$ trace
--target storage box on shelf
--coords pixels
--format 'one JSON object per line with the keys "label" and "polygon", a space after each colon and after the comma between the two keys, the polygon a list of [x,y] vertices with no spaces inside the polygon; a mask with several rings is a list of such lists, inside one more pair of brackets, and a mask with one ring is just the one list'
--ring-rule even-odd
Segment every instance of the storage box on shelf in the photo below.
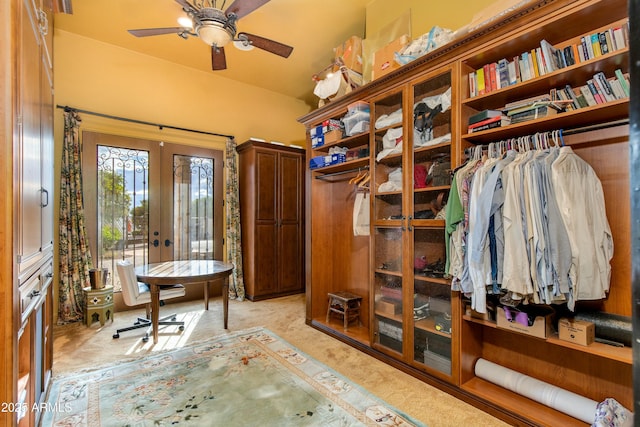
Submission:
{"label": "storage box on shelf", "polygon": [[[308,148],[311,157],[326,153],[333,144],[357,149],[369,144],[370,156],[363,163],[351,161],[310,171],[307,277],[309,281],[307,323],[516,425],[586,425],[581,421],[480,378],[473,372],[476,361],[481,358],[598,401],[611,396],[630,409],[633,405],[631,377],[632,358],[630,348],[618,348],[595,342],[587,346],[559,339],[557,333],[545,330],[545,339],[497,327],[496,312],[464,314],[461,294],[451,291],[450,279],[440,276],[439,260],[445,261],[445,220],[427,217],[434,201],[447,200],[451,186],[446,181],[424,187],[416,186],[416,171],[428,171],[435,162],[448,161],[452,170],[461,165],[468,147],[549,130],[566,129],[564,142],[593,167],[602,183],[609,215],[616,250],[612,263],[611,288],[607,299],[596,304],[603,311],[630,316],[630,246],[630,205],[618,195],[628,193],[628,129],[624,124],[595,130],[575,129],[627,119],[630,105],[626,97],[522,122],[469,133],[469,118],[484,110],[501,110],[507,104],[570,87],[577,90],[601,71],[610,80],[629,71],[628,48],[617,49],[481,95],[470,96],[469,75],[485,65],[540,48],[542,39],[559,51],[578,42],[583,36],[616,28],[626,23],[626,3],[622,0],[533,1],[460,39],[352,92],[341,100],[300,119],[309,129],[325,120],[343,118],[354,101],[364,101],[370,106],[370,131],[317,148]],[[362,327],[326,324],[327,293],[346,290],[363,296]],[[451,107],[433,115],[433,132],[423,142],[449,134],[450,138],[415,147],[413,110],[419,100],[444,94],[451,87]],[[361,168],[370,167],[371,236],[352,236],[354,186],[348,180]],[[446,165],[436,164],[446,172]]]}

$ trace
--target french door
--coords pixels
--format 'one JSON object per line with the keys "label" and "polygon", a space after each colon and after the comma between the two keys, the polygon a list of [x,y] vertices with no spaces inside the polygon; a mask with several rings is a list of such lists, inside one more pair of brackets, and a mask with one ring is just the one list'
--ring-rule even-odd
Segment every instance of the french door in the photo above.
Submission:
{"label": "french door", "polygon": [[83,136],[83,162],[84,200],[90,246],[94,267],[109,269],[108,283],[113,285],[116,292],[121,290],[115,267],[117,261],[127,259],[135,265],[172,260],[197,259],[222,259],[223,233],[223,187],[222,178],[223,156],[222,151],[84,131]]}

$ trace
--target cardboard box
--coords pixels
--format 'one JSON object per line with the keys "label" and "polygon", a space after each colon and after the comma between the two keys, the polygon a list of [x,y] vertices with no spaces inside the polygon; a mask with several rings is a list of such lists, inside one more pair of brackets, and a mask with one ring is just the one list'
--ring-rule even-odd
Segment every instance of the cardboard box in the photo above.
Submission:
{"label": "cardboard box", "polygon": [[553,311],[550,311],[546,316],[536,316],[532,326],[526,326],[515,321],[512,322],[507,320],[504,309],[503,307],[497,307],[497,327],[510,330],[539,338],[547,338],[553,334],[553,327],[552,323],[553,317]]}
{"label": "cardboard box", "polygon": [[372,79],[374,80],[383,76],[401,67],[395,60],[395,52],[401,52],[410,42],[410,38],[408,35],[404,35],[380,49],[373,54],[372,69]]}
{"label": "cardboard box", "polygon": [[384,298],[377,300],[375,305],[376,311],[382,314],[391,315],[397,315],[402,313],[402,302],[398,301],[389,300]]}
{"label": "cardboard box", "polygon": [[[347,68],[356,72],[362,74],[363,63],[362,44],[362,39],[357,36],[353,36],[335,48],[335,54],[334,56],[337,60],[339,57]],[[338,71],[336,67],[333,71]]]}
{"label": "cardboard box", "polygon": [[558,322],[558,327],[559,339],[575,343],[580,345],[587,346],[593,343],[595,339],[595,325],[591,322],[575,319],[561,318]]}

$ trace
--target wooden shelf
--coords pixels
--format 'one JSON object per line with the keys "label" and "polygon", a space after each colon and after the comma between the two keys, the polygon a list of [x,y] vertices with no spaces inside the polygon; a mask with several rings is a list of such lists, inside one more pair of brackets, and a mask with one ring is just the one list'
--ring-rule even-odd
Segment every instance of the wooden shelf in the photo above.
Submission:
{"label": "wooden shelf", "polygon": [[362,158],[340,163],[320,168],[312,169],[311,172],[321,174],[326,174],[347,171],[351,169],[355,169],[364,167],[369,165],[369,157],[364,157],[366,158]]}
{"label": "wooden shelf", "polygon": [[320,156],[323,153],[327,153],[329,149],[336,146],[349,148],[353,148],[369,144],[369,132],[365,132],[356,135],[340,139],[340,140],[325,144],[319,147],[313,148],[313,151],[319,153]]}
{"label": "wooden shelf", "polygon": [[534,401],[516,393],[478,377],[474,378],[462,384],[461,388],[507,411],[524,415],[532,421],[540,425],[571,427],[571,426],[582,427],[587,426],[587,424],[570,416],[557,411],[540,403]]}
{"label": "wooden shelf", "polygon": [[462,135],[462,138],[474,143],[479,143],[481,144],[539,132],[561,129],[571,129],[589,125],[595,122],[598,123],[609,122],[621,119],[628,118],[629,112],[629,98],[583,108],[572,111],[566,112],[543,118],[524,122],[499,128],[492,129],[475,133]]}
{"label": "wooden shelf", "polygon": [[[596,342],[595,342],[588,346],[584,346],[566,341],[560,340],[556,333],[554,335],[545,339],[546,342],[551,344],[576,350],[584,353],[591,354],[608,359],[631,365],[633,363],[632,350],[630,347],[618,347]],[[468,315],[464,315],[463,320],[482,325],[486,327],[497,328],[496,323],[491,321],[474,318]],[[501,329],[508,333],[518,333],[516,332],[511,332],[506,329]],[[533,337],[531,338],[541,339]]]}

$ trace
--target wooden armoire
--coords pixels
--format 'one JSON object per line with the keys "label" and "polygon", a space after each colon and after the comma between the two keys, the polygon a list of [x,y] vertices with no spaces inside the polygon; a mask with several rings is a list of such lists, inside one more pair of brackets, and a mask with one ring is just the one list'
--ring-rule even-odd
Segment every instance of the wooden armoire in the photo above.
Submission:
{"label": "wooden armoire", "polygon": [[2,27],[0,72],[6,85],[1,85],[0,130],[4,138],[0,158],[0,180],[3,190],[0,194],[0,215],[3,219],[0,248],[0,306],[2,315],[0,333],[0,365],[4,369],[0,381],[0,425],[15,426],[36,426],[42,412],[38,410],[46,395],[51,378],[52,365],[53,273],[53,59],[53,0],[11,0],[0,5],[1,16],[9,17]]}
{"label": "wooden armoire", "polygon": [[292,147],[250,140],[236,147],[239,154],[239,184],[242,233],[242,245],[245,289],[246,297],[252,301],[304,292],[304,185],[305,155],[304,150]]}

